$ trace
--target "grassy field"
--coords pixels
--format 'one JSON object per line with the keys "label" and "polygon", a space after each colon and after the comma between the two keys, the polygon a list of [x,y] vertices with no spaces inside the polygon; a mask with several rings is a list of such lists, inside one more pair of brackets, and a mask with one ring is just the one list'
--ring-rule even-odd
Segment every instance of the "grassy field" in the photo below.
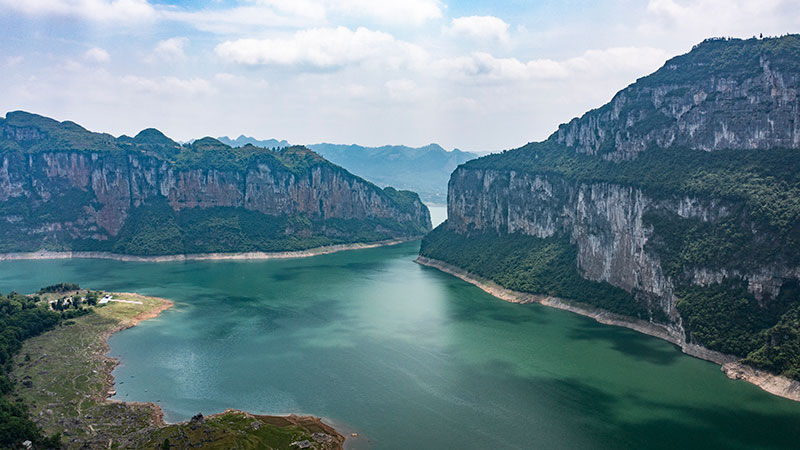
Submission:
{"label": "grassy field", "polygon": [[172,448],[186,449],[197,448],[212,450],[247,449],[293,449],[292,443],[307,440],[314,449],[332,449],[341,448],[342,440],[333,429],[323,424],[316,418],[295,416],[281,417],[252,415],[239,411],[230,410],[218,415],[164,427],[152,433],[146,438],[136,443],[136,448],[146,449],[162,447],[165,441],[169,442]]}
{"label": "grassy field", "polygon": [[[166,425],[162,423],[160,410],[155,404],[133,404],[106,400],[114,386],[111,374],[116,362],[107,356],[107,338],[114,332],[135,325],[138,321],[153,317],[172,304],[167,300],[130,294],[114,294],[115,299],[134,301],[142,304],[112,302],[92,308],[93,313],[67,321],[56,329],[25,341],[23,348],[16,358],[11,376],[17,382],[13,397],[24,400],[34,421],[48,434],[62,433],[62,441],[67,448],[116,448],[163,448],[166,439],[170,448],[247,449],[288,449],[292,442],[307,440],[317,449],[340,448],[344,439],[331,429],[314,418],[253,416],[236,410],[180,424]],[[44,294],[43,301],[49,300],[55,294]]]}

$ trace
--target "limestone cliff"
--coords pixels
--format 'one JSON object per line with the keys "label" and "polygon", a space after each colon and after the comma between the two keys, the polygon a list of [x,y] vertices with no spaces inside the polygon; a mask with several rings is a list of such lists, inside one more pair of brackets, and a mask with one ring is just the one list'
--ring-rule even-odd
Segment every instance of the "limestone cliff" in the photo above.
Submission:
{"label": "limestone cliff", "polygon": [[[163,233],[179,233],[169,238],[173,245],[156,246],[167,253],[210,250],[215,251],[290,250],[322,244],[402,238],[421,235],[431,228],[428,210],[414,193],[382,189],[330,163],[309,150],[298,147],[273,151],[250,146],[235,150],[209,137],[183,147],[154,130],[146,130],[133,138],[91,133],[70,122],[59,122],[22,112],[11,112],[0,123],[0,231],[3,251],[63,249],[126,251],[147,254],[158,249],[149,244],[133,245],[137,240],[164,239]],[[198,242],[196,233],[189,233],[190,227],[201,228],[202,224],[218,226],[217,232],[207,232],[203,242]],[[144,233],[131,221],[132,217],[144,221],[151,232]]]}
{"label": "limestone cliff", "polygon": [[622,90],[607,104],[561,126],[551,139],[576,151],[615,160],[635,158],[636,154],[651,147],[666,148],[675,146],[706,150],[741,149],[800,148],[800,98],[798,92],[800,85],[797,56],[790,47],[796,44],[796,35],[779,39],[736,41],[710,40],[699,45],[690,53],[671,59],[660,70]]}
{"label": "limestone cliff", "polygon": [[[546,141],[462,164],[451,176],[448,194],[448,220],[423,242],[421,255],[463,267],[468,260],[462,246],[487,242],[484,253],[510,248],[508,258],[491,256],[470,268],[508,288],[558,296],[599,305],[590,295],[581,296],[565,282],[544,284],[538,280],[562,277],[568,265],[583,278],[627,291],[629,300],[615,304],[618,312],[642,311],[639,318],[662,323],[691,341],[721,352],[747,357],[752,364],[798,378],[799,357],[786,355],[800,348],[799,330],[781,334],[770,331],[796,313],[800,300],[796,287],[800,274],[800,208],[795,206],[800,189],[800,98],[800,35],[773,39],[708,40],[618,93],[610,103],[563,125]],[[521,245],[530,245],[530,252],[518,250]]]}

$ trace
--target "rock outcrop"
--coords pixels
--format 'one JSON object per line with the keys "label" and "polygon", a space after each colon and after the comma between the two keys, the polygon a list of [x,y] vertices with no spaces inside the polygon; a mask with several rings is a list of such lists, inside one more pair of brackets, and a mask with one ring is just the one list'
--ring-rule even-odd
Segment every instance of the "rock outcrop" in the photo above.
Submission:
{"label": "rock outcrop", "polygon": [[[769,330],[800,304],[793,287],[800,276],[800,209],[792,207],[799,181],[796,169],[800,168],[800,35],[772,39],[710,40],[698,45],[689,53],[670,60],[660,70],[622,90],[606,105],[562,125],[548,140],[462,164],[451,176],[448,194],[448,220],[423,243],[421,256],[453,264],[464,259],[457,249],[469,243],[472,235],[495,235],[498,242],[520,235],[546,240],[561,237],[576,250],[573,264],[581,277],[621,288],[649,314],[640,318],[661,324],[685,337],[685,342],[749,358],[770,371],[795,374],[800,361],[774,356],[800,345],[794,334],[766,341]],[[501,261],[492,281],[523,286],[525,276],[548,276],[522,267],[518,253],[513,261]],[[529,292],[533,294],[560,295],[556,292]]]}
{"label": "rock outcrop", "polygon": [[800,148],[800,96],[800,76],[795,55],[781,51],[781,45],[792,45],[797,36],[789,36],[783,39],[738,41],[737,48],[727,55],[728,60],[722,61],[718,54],[733,48],[727,40],[708,40],[688,54],[671,59],[658,71],[621,91],[607,104],[561,126],[551,139],[576,151],[613,160],[630,159],[648,148],[684,147],[710,151],[735,148],[747,149]]}
{"label": "rock outcrop", "polygon": [[[273,217],[301,217],[310,221],[308,226],[296,225],[285,231],[284,237],[308,238],[322,236],[335,239],[318,243],[338,243],[360,239],[358,234],[372,233],[375,240],[418,236],[430,229],[429,213],[416,194],[389,188],[382,189],[326,161],[309,150],[296,147],[273,152],[251,146],[235,150],[208,137],[189,146],[180,146],[154,130],[147,130],[134,138],[114,138],[89,132],[67,122],[61,123],[23,112],[12,112],[0,124],[2,135],[0,157],[0,233],[10,237],[3,250],[40,250],[34,247],[74,249],[76,241],[90,249],[93,243],[110,243],[98,249],[112,249],[133,210],[164,204],[179,218],[183,211],[204,210],[211,214],[225,209],[254,212]],[[335,221],[358,221],[358,232],[327,226]],[[17,249],[12,239],[21,236],[24,243]],[[230,247],[227,251],[259,250]]]}

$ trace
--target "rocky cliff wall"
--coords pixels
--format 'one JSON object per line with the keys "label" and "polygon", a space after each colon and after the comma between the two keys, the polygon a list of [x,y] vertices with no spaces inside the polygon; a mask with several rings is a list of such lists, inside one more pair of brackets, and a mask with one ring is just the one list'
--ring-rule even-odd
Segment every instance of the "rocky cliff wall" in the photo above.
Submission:
{"label": "rocky cliff wall", "polygon": [[710,65],[707,61],[698,61],[684,57],[675,58],[643,83],[637,83],[619,92],[609,104],[592,111],[561,126],[551,139],[585,154],[598,155],[610,160],[632,159],[640,152],[652,147],[663,148],[674,146],[711,151],[734,148],[747,149],[800,148],[800,74],[787,68],[780,61],[774,62],[767,55],[761,55],[752,73],[731,72],[696,79],[681,75]]}
{"label": "rocky cliff wall", "polygon": [[[589,183],[572,181],[556,175],[546,175],[521,172],[461,167],[452,174],[448,195],[448,219],[445,226],[462,235],[488,231],[501,234],[520,233],[541,238],[565,233],[578,250],[576,263],[582,275],[590,280],[607,282],[635,295],[649,310],[657,309],[675,325],[680,325],[680,318],[676,308],[675,281],[665,272],[661,256],[647,244],[654,238],[654,228],[644,219],[647,214],[671,215],[685,219],[691,218],[706,222],[715,222],[732,214],[733,205],[722,201],[688,197],[651,195],[639,188],[607,183]],[[776,264],[746,270],[714,267],[688,267],[685,273],[691,283],[705,286],[731,278],[742,278],[757,298],[776,297],[786,278],[800,278],[800,268]]]}
{"label": "rocky cliff wall", "polygon": [[[383,219],[412,224],[423,231],[431,227],[427,209],[418,198],[409,205],[400,206],[379,188],[330,164],[320,164],[303,171],[293,171],[270,164],[254,162],[243,170],[226,170],[179,168],[160,158],[141,152],[88,152],[66,151],[34,153],[8,152],[0,154],[0,203],[0,221],[10,224],[21,222],[20,211],[48,211],[37,224],[37,229],[21,230],[28,233],[39,233],[56,230],[77,239],[111,239],[121,231],[132,208],[165,200],[174,211],[198,208],[226,207],[239,208],[275,216],[300,214],[319,219]],[[70,209],[74,220],[61,220],[50,211]],[[25,204],[24,208],[8,208],[12,205]]]}

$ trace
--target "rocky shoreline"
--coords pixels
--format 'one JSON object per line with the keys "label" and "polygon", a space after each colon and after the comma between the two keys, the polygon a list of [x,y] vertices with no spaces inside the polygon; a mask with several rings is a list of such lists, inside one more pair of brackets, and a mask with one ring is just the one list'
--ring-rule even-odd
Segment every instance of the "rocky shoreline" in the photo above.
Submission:
{"label": "rocky shoreline", "polygon": [[444,262],[419,255],[414,261],[422,265],[434,268],[459,278],[478,287],[489,294],[502,300],[515,303],[536,303],[568,311],[595,319],[599,323],[623,327],[664,340],[678,346],[686,354],[721,365],[721,369],[729,378],[747,381],[774,395],[800,402],[800,382],[781,376],[762,371],[740,363],[737,357],[707,349],[701,346],[686,342],[683,332],[677,329],[658,324],[613,313],[587,305],[554,297],[530,294],[507,289],[490,280],[485,279]]}
{"label": "rocky shoreline", "polygon": [[[175,424],[169,424],[164,421],[164,414],[161,406],[153,402],[142,403],[138,402],[129,402],[112,399],[114,382],[113,370],[121,361],[106,354],[110,351],[108,340],[114,333],[136,326],[140,322],[157,317],[162,312],[174,306],[172,301],[157,297],[150,297],[160,300],[159,305],[132,318],[121,322],[115,327],[104,333],[102,337],[105,350],[101,357],[112,363],[104,365],[107,369],[104,374],[107,382],[105,389],[98,394],[104,396],[103,401],[126,405],[147,407],[152,410],[152,424],[159,428],[171,425],[189,425],[196,421],[198,416],[189,421],[182,422]],[[235,409],[228,409],[223,412],[211,415],[203,418],[199,415],[203,421],[222,417],[233,414],[267,423],[284,423],[308,428],[310,426],[324,431],[323,436],[328,436],[324,443],[330,444],[337,449],[342,449],[345,438],[329,425],[324,423],[321,418],[310,416],[300,416],[293,414],[285,416],[258,415]],[[120,293],[126,296],[135,298],[144,296],[134,293]]]}
{"label": "rocky shoreline", "polygon": [[313,248],[305,250],[280,252],[250,252],[228,253],[208,253],[143,256],[120,254],[105,252],[63,251],[65,252],[41,250],[36,252],[16,252],[0,254],[0,261],[21,260],[68,259],[74,258],[105,259],[132,262],[166,262],[204,260],[254,260],[300,258],[327,254],[350,250],[357,250],[396,245],[421,239],[422,235],[407,238],[395,239],[365,243],[340,244]]}
{"label": "rocky shoreline", "polygon": [[[20,401],[27,405],[30,418],[47,435],[61,434],[62,449],[100,448],[162,448],[167,440],[181,448],[204,448],[211,450],[273,448],[292,448],[291,442],[297,441],[305,447],[320,450],[342,450],[346,438],[322,418],[303,415],[259,415],[231,409],[210,415],[196,414],[191,420],[175,423],[165,423],[163,410],[157,402],[132,402],[116,397],[113,371],[121,361],[109,355],[109,339],[114,333],[133,327],[145,320],[154,318],[175,304],[162,298],[129,293],[112,293],[118,301],[94,308],[93,313],[75,317],[47,332],[25,341],[16,362],[10,375],[16,383],[15,393]],[[45,302],[66,293],[43,294]],[[86,291],[73,291],[76,296]]]}
{"label": "rocky shoreline", "polygon": [[[105,383],[103,389],[97,393],[100,401],[112,402],[138,406],[149,408],[152,410],[152,423],[157,426],[162,426],[166,425],[163,412],[160,406],[153,402],[142,403],[140,402],[128,402],[117,400],[111,398],[114,392],[115,379],[112,372],[120,363],[119,359],[109,356],[110,349],[108,341],[111,336],[116,333],[135,326],[140,322],[157,317],[162,312],[174,306],[172,301],[158,297],[150,297],[156,298],[160,301],[159,305],[153,309],[144,312],[126,321],[121,322],[101,335],[103,346],[103,350],[99,357],[107,363],[103,365],[106,369],[103,374],[105,377]],[[134,297],[142,297],[138,294],[132,293],[119,293],[121,294]]]}

